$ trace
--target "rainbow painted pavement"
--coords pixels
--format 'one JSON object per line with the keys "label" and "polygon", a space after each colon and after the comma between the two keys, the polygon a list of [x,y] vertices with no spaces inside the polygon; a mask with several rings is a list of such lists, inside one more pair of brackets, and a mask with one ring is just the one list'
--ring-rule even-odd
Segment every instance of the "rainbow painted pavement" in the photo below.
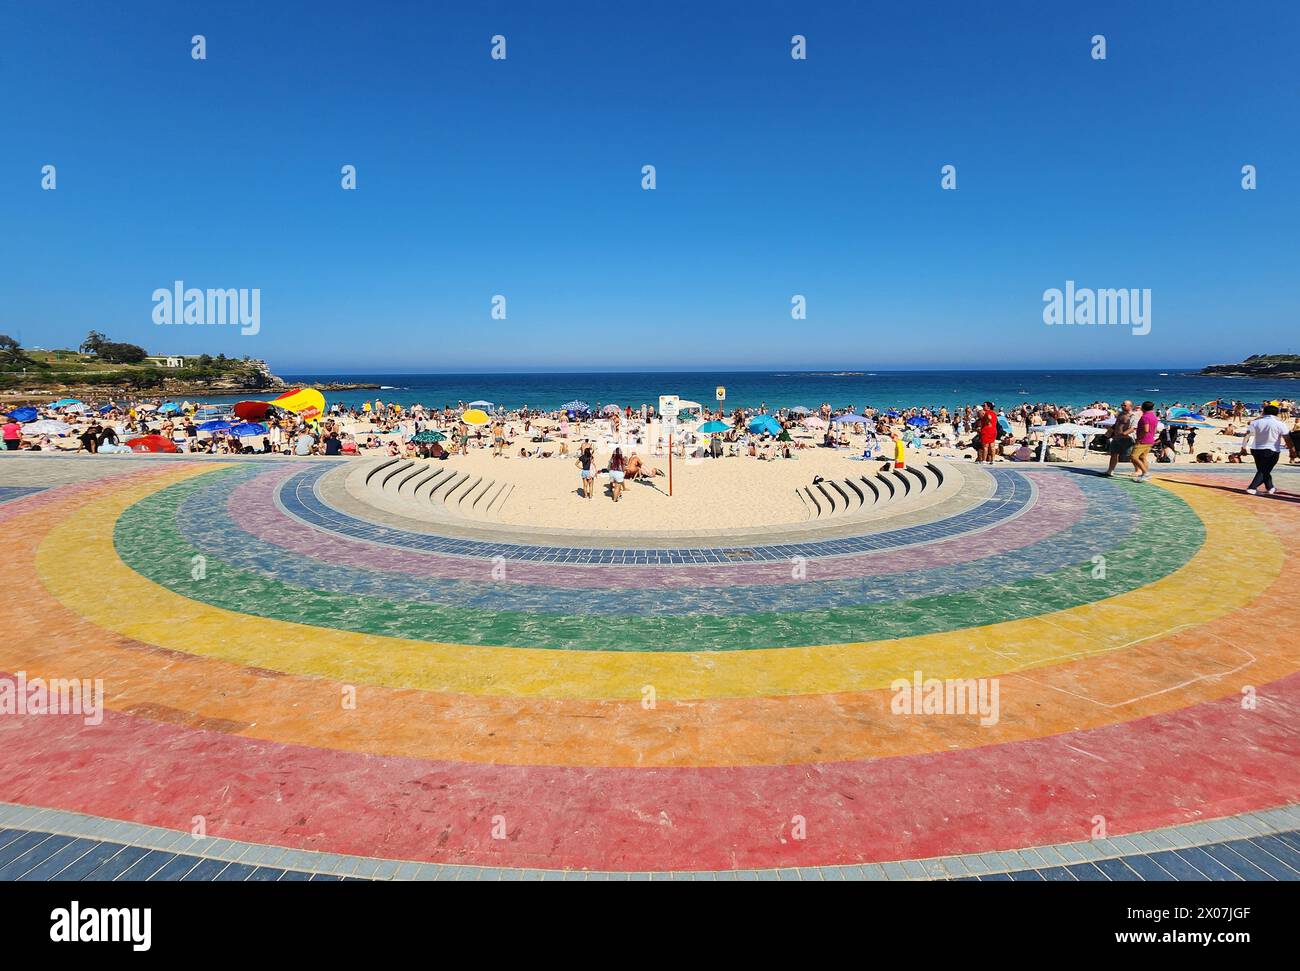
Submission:
{"label": "rainbow painted pavement", "polygon": [[[1294,600],[1300,514],[1293,472],[1280,472],[1288,497],[1244,496],[1245,471],[1176,467],[1151,484],[1057,468],[966,468],[964,489],[909,514],[823,530],[688,541],[553,542],[521,531],[428,528],[369,508],[339,487],[345,462],[53,456],[0,459],[0,517],[9,608],[0,656],[4,677],[103,679],[106,713],[97,726],[73,716],[0,717],[0,801],[190,836],[199,819],[208,841],[389,861],[529,871],[780,871],[954,859],[1081,843],[1249,814],[1291,811],[1300,798],[1300,642]],[[905,711],[915,683],[961,679],[997,693],[995,712]]]}

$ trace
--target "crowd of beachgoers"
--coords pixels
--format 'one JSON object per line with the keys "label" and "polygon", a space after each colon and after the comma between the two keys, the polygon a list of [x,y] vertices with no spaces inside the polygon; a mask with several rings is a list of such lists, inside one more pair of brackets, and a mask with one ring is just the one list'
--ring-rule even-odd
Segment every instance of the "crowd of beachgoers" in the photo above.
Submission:
{"label": "crowd of beachgoers", "polygon": [[162,451],[195,454],[382,455],[441,460],[481,448],[511,458],[569,457],[580,467],[583,480],[599,471],[617,475],[630,463],[632,475],[653,475],[650,456],[673,455],[694,458],[792,459],[808,448],[826,448],[902,465],[909,452],[987,463],[1002,461],[1107,461],[1110,471],[1139,451],[1146,464],[1134,462],[1135,474],[1144,478],[1151,462],[1239,462],[1251,451],[1250,422],[1269,416],[1286,427],[1280,446],[1294,459],[1300,446],[1300,426],[1292,401],[1145,404],[1096,402],[1077,409],[1049,403],[1021,403],[1004,410],[989,401],[961,406],[894,409],[831,407],[699,409],[663,423],[652,405],[611,405],[573,401],[558,409],[499,409],[486,402],[405,406],[378,398],[353,408],[337,403],[310,417],[275,408],[260,422],[241,421],[225,406],[163,400],[85,402],[73,399],[10,410],[3,418],[4,449],[104,453]]}

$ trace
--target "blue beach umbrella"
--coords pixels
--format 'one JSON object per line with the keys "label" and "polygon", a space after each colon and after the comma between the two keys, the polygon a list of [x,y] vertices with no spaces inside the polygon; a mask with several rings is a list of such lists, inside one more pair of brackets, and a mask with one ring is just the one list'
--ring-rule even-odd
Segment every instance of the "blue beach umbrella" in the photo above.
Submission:
{"label": "blue beach umbrella", "polygon": [[201,423],[196,430],[213,434],[217,433],[230,431],[234,427],[230,422],[222,420],[212,420]]}
{"label": "blue beach umbrella", "polygon": [[853,414],[837,415],[832,421],[838,424],[861,423],[865,424],[871,421],[864,416]]}
{"label": "blue beach umbrella", "polygon": [[709,434],[724,433],[729,430],[729,426],[724,422],[713,420],[702,425],[698,430],[699,432]]}
{"label": "blue beach umbrella", "polygon": [[885,413],[887,417],[894,418],[900,417],[900,413],[896,410],[891,409]]}
{"label": "blue beach umbrella", "polygon": [[582,413],[590,411],[590,407],[587,402],[575,399],[566,403],[561,406],[561,410],[571,412]]}
{"label": "blue beach umbrella", "polygon": [[775,435],[779,433],[781,429],[780,423],[770,415],[760,415],[750,420],[747,426],[750,432],[757,433],[765,433]]}
{"label": "blue beach umbrella", "polygon": [[169,413],[179,411],[180,407],[177,403],[169,402],[164,404],[158,409],[159,413]]}
{"label": "blue beach umbrella", "polygon": [[79,399],[71,398],[64,398],[55,402],[51,407],[55,409],[58,409],[82,403]]}
{"label": "blue beach umbrella", "polygon": [[38,412],[36,408],[28,407],[24,407],[15,410],[9,413],[8,417],[17,422],[22,423],[34,421],[38,417]]}
{"label": "blue beach umbrella", "polygon": [[928,427],[930,423],[929,419],[921,416],[915,416],[907,420],[906,424],[917,427]]}
{"label": "blue beach umbrella", "polygon": [[267,434],[267,427],[261,423],[253,422],[236,425],[231,429],[231,433],[238,437],[262,436]]}
{"label": "blue beach umbrella", "polygon": [[98,409],[98,413],[102,415],[107,414],[113,410],[113,405],[103,405]]}

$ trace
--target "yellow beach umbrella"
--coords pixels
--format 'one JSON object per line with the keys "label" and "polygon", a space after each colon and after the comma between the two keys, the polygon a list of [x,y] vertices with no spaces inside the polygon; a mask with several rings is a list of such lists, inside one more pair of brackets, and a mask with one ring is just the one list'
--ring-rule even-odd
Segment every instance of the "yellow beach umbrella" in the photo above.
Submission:
{"label": "yellow beach umbrella", "polygon": [[464,412],[461,417],[462,421],[471,426],[484,426],[490,423],[490,418],[485,412],[480,409],[471,409]]}

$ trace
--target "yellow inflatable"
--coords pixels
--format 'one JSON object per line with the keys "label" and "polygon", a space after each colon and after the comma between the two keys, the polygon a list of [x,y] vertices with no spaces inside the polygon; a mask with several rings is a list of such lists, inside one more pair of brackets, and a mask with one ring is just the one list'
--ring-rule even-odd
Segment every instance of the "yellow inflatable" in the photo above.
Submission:
{"label": "yellow inflatable", "polygon": [[269,402],[276,406],[295,413],[306,419],[319,418],[325,411],[325,400],[320,391],[312,388],[290,390]]}

